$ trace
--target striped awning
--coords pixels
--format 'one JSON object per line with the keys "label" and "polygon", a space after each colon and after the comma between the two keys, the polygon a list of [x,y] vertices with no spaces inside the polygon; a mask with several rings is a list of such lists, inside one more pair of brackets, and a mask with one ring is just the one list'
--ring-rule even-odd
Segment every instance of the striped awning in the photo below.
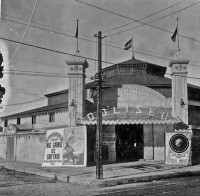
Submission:
{"label": "striped awning", "polygon": [[[102,124],[107,125],[118,125],[123,124],[121,125],[126,124],[172,124],[180,122],[176,119],[170,119],[168,120],[102,120]],[[81,120],[81,124],[86,125],[93,125],[97,124],[97,123],[96,119],[95,121],[91,121]]]}

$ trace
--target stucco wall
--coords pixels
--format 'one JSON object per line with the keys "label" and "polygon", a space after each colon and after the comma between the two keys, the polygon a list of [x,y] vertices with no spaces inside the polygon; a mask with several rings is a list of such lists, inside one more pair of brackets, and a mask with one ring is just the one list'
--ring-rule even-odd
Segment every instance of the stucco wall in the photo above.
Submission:
{"label": "stucco wall", "polygon": [[32,117],[22,117],[21,120],[20,124],[31,124],[32,122]]}
{"label": "stucco wall", "polygon": [[[16,118],[14,119],[8,119],[8,124],[7,122],[8,126],[10,124],[17,124],[17,119]],[[3,123],[3,125],[4,125],[4,124]]]}
{"label": "stucco wall", "polygon": [[5,159],[6,157],[6,147],[7,141],[6,136],[0,136],[0,158],[1,158]]}
{"label": "stucco wall", "polygon": [[156,160],[164,160],[165,158],[165,132],[173,132],[173,125],[171,124],[156,124],[152,125],[144,125],[144,159],[149,160],[153,159]]}
{"label": "stucco wall", "polygon": [[153,158],[153,140],[152,125],[148,124],[146,125],[145,123],[143,126],[143,132],[144,136],[143,134],[144,142],[144,159],[147,160],[152,160]]}
{"label": "stucco wall", "polygon": [[68,112],[58,112],[60,113],[55,113],[55,122],[49,122],[49,114],[42,115],[38,116],[36,116],[36,124],[35,124],[32,126],[36,129],[45,128],[56,126],[68,125],[69,123],[69,121]]}
{"label": "stucco wall", "polygon": [[68,100],[68,93],[64,93],[64,94],[57,95],[49,97],[48,98],[48,105],[53,105],[62,103],[66,103]]}
{"label": "stucco wall", "polygon": [[17,140],[16,157],[16,161],[28,162],[37,163],[42,163],[45,144],[45,140],[46,134],[44,133],[35,133],[33,134],[25,134],[17,135]]}

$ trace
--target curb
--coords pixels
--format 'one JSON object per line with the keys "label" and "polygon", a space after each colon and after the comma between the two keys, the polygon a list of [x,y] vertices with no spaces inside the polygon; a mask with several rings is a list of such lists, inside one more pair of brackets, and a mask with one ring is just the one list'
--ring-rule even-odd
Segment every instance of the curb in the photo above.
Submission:
{"label": "curb", "polygon": [[151,176],[133,177],[126,178],[122,179],[106,180],[96,184],[96,186],[100,188],[116,186],[120,185],[136,183],[147,182],[157,181],[163,179],[167,179],[183,177],[198,176],[200,176],[200,171],[182,171],[184,172],[180,172],[168,174],[162,175],[164,174],[159,174]]}
{"label": "curb", "polygon": [[28,174],[36,175],[48,178],[52,178],[50,179],[55,180],[66,182],[69,182],[69,176],[64,177],[62,176],[57,175],[56,173],[52,173],[48,172],[35,169],[35,170],[28,168],[29,169],[23,168],[25,169],[19,168],[17,168],[4,164],[1,163],[0,165],[6,169],[15,171]]}
{"label": "curb", "polygon": [[116,186],[120,185],[136,183],[143,182],[148,182],[157,181],[162,179],[166,179],[184,177],[196,176],[200,176],[200,171],[171,171],[171,173],[165,174],[152,174],[141,176],[137,176],[125,177],[127,178],[120,177],[112,179],[102,179],[98,181],[96,179],[90,180],[86,180],[83,178],[59,174],[56,174],[56,172],[50,172],[42,171],[38,169],[26,168],[17,168],[0,162],[0,166],[4,168],[15,172],[16,171],[29,174],[36,175],[49,178],[56,181],[60,181],[68,183],[80,184],[88,186],[94,186],[92,187],[102,188]]}

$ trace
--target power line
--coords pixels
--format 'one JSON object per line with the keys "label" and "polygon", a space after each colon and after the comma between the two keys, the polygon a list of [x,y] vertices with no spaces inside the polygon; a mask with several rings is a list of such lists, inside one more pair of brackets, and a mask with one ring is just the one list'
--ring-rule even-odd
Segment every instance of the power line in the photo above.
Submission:
{"label": "power line", "polygon": [[[150,27],[164,31],[169,33],[171,33],[169,34],[174,33],[170,31],[159,27],[157,27],[153,25],[147,24],[149,23],[142,22],[138,20],[136,20],[132,18],[125,16],[121,14],[116,13],[105,9],[103,8],[98,7],[93,5],[79,0],[74,0],[76,1],[83,4],[93,7],[97,9],[102,10],[109,13],[125,18],[136,22],[140,23],[144,25],[150,26]],[[200,41],[186,36],[179,34],[179,36],[195,41],[200,42]],[[190,7],[200,3],[200,2],[197,2],[197,3],[190,5]],[[111,36],[112,35],[107,35],[107,37]],[[189,7],[188,5],[187,9]]]}
{"label": "power line", "polygon": [[[41,46],[37,46],[35,45],[22,42],[21,44],[23,45],[32,47],[44,50],[50,51],[56,53],[67,55],[77,57],[81,57],[78,55],[74,54],[60,51],[52,49],[46,48]],[[1,37],[0,38],[1,39],[7,41],[9,41],[15,43],[19,43],[19,41],[17,41]],[[85,58],[89,60],[98,61],[95,59],[91,58],[82,56],[82,58]],[[113,64],[114,63],[106,62],[109,64]],[[103,60],[102,62],[104,62]]]}
{"label": "power line", "polygon": [[[185,1],[187,0],[182,0],[182,1],[167,7],[154,13],[144,17],[138,20],[140,21],[150,17],[164,11],[177,5],[184,2]],[[109,29],[105,31],[103,31],[103,33],[111,31],[119,28],[127,26],[131,24],[134,24],[136,22],[132,22],[130,23],[129,23],[119,26]]]}
{"label": "power line", "polygon": [[22,102],[14,104],[10,104],[2,105],[0,106],[4,107],[7,106],[5,107],[10,106],[21,105],[30,103],[37,102],[43,100],[45,100],[47,98],[45,97],[37,99],[35,99],[30,101]]}
{"label": "power line", "polygon": [[6,88],[6,91],[10,91],[8,92],[13,93],[27,94],[33,95],[41,97],[42,95],[41,93],[41,95],[33,93],[25,92],[14,90],[13,90]]}
{"label": "power line", "polygon": [[[46,31],[56,33],[54,34],[59,34],[65,36],[75,38],[74,36],[63,33],[57,32],[50,29],[47,29],[43,28],[30,25],[28,26],[34,28],[35,28]],[[3,18],[1,19],[3,20],[15,23],[17,24],[26,25],[26,24],[10,20]],[[133,48],[143,51],[154,53],[156,54],[158,52],[150,51],[136,47]],[[97,44],[96,41],[86,39],[82,38],[78,38],[81,40],[87,41],[90,42]],[[116,44],[122,46],[123,46],[122,44],[110,41],[107,41],[107,43]],[[108,46],[110,47],[117,48],[116,46],[110,45],[107,44],[107,45]],[[81,34],[83,35],[81,36],[86,36],[86,35]],[[106,45],[106,44],[103,43],[101,44],[105,45]],[[92,38],[91,37],[91,36],[87,36],[88,37]],[[119,48],[123,50],[125,49],[121,48]]]}
{"label": "power line", "polygon": [[[34,76],[40,76],[55,77],[64,77],[69,78],[67,77],[72,77],[74,76],[70,76],[67,74],[58,73],[46,72],[31,71],[17,70],[13,70],[15,69],[10,70],[6,69],[5,71],[9,71],[7,72],[3,72],[6,74],[13,74],[24,75],[31,76],[29,75]],[[86,77],[90,77],[94,75],[86,75]]]}
{"label": "power line", "polygon": [[[70,55],[68,56],[80,57],[77,55],[65,52],[60,51],[47,48],[39,46],[33,45],[34,44],[29,44],[22,42],[21,45],[23,45],[36,48],[44,50],[53,52],[61,54]],[[166,60],[172,60],[169,58],[167,58],[154,55],[144,53],[136,51],[134,52],[140,54],[154,57]],[[17,41],[1,37],[0,38],[1,39],[7,41],[9,41],[15,43],[20,43]],[[91,60],[96,62],[98,60],[96,59],[83,56],[81,57],[83,58],[87,58],[85,59]],[[107,63],[111,65],[117,64],[115,63],[106,61],[102,61],[103,63]],[[120,49],[122,49],[122,48],[114,46],[108,45],[109,46]],[[189,64],[191,65],[199,67],[200,66],[193,64]]]}
{"label": "power line", "polygon": [[[176,11],[172,13],[166,15],[154,20],[147,23],[145,23],[141,25],[122,31],[119,31],[119,32],[108,35],[108,36],[112,36],[118,34],[129,31],[130,30],[131,30],[141,27],[145,25],[146,25],[150,26],[147,24],[149,24],[162,19],[172,15],[178,12],[182,11],[195,5],[200,3],[200,2],[196,2],[198,3],[195,3],[186,7]],[[188,39],[192,39],[193,41],[193,38],[187,37],[183,35],[179,34],[181,36]],[[172,33],[173,32],[171,32],[167,30],[158,28],[161,30],[165,30],[164,31]]]}
{"label": "power line", "polygon": [[14,57],[19,49],[20,46],[24,38],[29,26],[34,13],[38,0],[35,0],[35,2],[31,15],[25,30],[19,43],[18,44],[18,45],[12,56],[9,60],[10,63]]}
{"label": "power line", "polygon": [[[135,51],[137,53],[151,56],[159,58],[163,58],[164,59],[163,57],[160,57],[153,55],[148,54]],[[69,35],[53,31],[55,32],[53,33],[55,33],[67,36],[74,38],[74,36]],[[43,30],[50,31],[52,30],[37,27],[29,25],[30,26],[34,28],[37,28]],[[123,50],[124,50],[124,48],[118,47],[111,45],[107,45],[107,46],[120,49]],[[154,52],[142,49],[135,47],[134,48],[136,49],[149,52],[153,53],[157,53],[155,52]],[[95,43],[96,42],[91,40],[80,38],[81,39],[85,41],[87,41]],[[109,41],[107,41],[107,42],[120,45],[122,46],[122,44],[117,43]],[[95,59],[89,59],[91,60],[98,61]],[[11,22],[17,23],[19,22],[12,21]],[[24,25],[26,24],[20,23],[18,23]],[[107,60],[106,62],[102,61],[105,63],[107,63]],[[194,64],[192,65],[197,66],[199,65],[195,65]],[[6,20],[8,19],[4,19],[2,20]],[[171,59],[167,59],[165,60],[169,60]],[[103,45],[105,45],[104,43]]]}
{"label": "power line", "polygon": [[[45,97],[43,97],[43,98],[31,100],[31,101],[24,102],[18,103],[13,104],[1,105],[2,107],[7,106],[19,105],[26,104],[39,101],[47,98]],[[68,93],[72,91],[73,91],[74,88],[78,88],[82,86],[82,84],[78,84],[80,85],[74,86],[73,85],[71,89],[68,89]]]}
{"label": "power line", "polygon": [[[50,30],[51,29],[46,29],[34,26],[29,25],[29,27],[31,27],[36,28],[41,30],[50,31],[57,34],[63,35],[69,37],[75,38],[73,34],[73,36],[71,35],[66,34]],[[26,24],[22,23],[14,21],[8,20],[4,18],[1,19],[4,20],[18,24],[24,25]],[[96,45],[96,42],[95,41],[82,38],[78,38],[81,40],[82,40],[95,43]],[[155,53],[157,52],[155,52],[146,50],[135,47],[134,48],[136,49],[148,52]],[[109,41],[106,42],[109,43],[116,44],[122,46],[123,46],[122,44]],[[116,46],[110,45],[107,44],[107,47],[108,46],[110,47],[117,48]],[[121,48],[119,48],[123,50],[125,49]],[[104,45],[106,45],[106,44],[102,43]]]}
{"label": "power line", "polygon": [[[74,32],[70,31],[68,31],[65,29],[60,28],[53,26],[47,25],[42,23],[30,22],[33,24],[44,26],[51,28],[49,29],[44,29],[40,27],[36,26],[30,25],[32,27],[41,29],[50,31],[51,32],[63,34],[63,33],[58,32],[54,32],[53,29],[62,30],[60,31],[68,32],[73,34],[73,38],[74,36],[75,30]],[[25,21],[25,22],[27,21],[21,18],[17,17],[15,17],[10,15],[4,14],[1,15],[6,16],[16,19],[23,21]],[[14,21],[4,18],[0,18],[7,21],[14,22],[19,24],[26,25],[23,23]],[[81,34],[80,33],[78,34],[84,37],[94,38],[95,37],[87,35]]]}
{"label": "power line", "polygon": [[[73,36],[68,34],[59,32],[51,29],[47,29],[31,25],[28,26],[30,27],[42,30],[47,31],[51,33],[59,34],[65,36],[75,38],[73,34]],[[2,20],[8,21],[14,23],[22,25],[27,25],[25,24],[20,22],[14,21],[8,19],[2,18]],[[95,41],[90,40],[82,38],[79,39],[91,42],[94,42],[95,44]],[[91,38],[93,37],[90,36],[86,36]]]}

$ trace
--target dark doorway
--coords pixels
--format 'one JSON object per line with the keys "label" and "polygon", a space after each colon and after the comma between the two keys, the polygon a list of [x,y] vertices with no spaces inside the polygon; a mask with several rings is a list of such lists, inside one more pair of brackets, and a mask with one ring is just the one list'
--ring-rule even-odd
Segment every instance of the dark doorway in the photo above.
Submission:
{"label": "dark doorway", "polygon": [[6,152],[6,159],[9,160],[14,161],[14,137],[7,137],[7,141]]}
{"label": "dark doorway", "polygon": [[143,158],[143,125],[133,125],[129,124],[131,125],[117,125],[115,131],[116,129],[116,150],[117,160],[118,162],[135,161]]}

